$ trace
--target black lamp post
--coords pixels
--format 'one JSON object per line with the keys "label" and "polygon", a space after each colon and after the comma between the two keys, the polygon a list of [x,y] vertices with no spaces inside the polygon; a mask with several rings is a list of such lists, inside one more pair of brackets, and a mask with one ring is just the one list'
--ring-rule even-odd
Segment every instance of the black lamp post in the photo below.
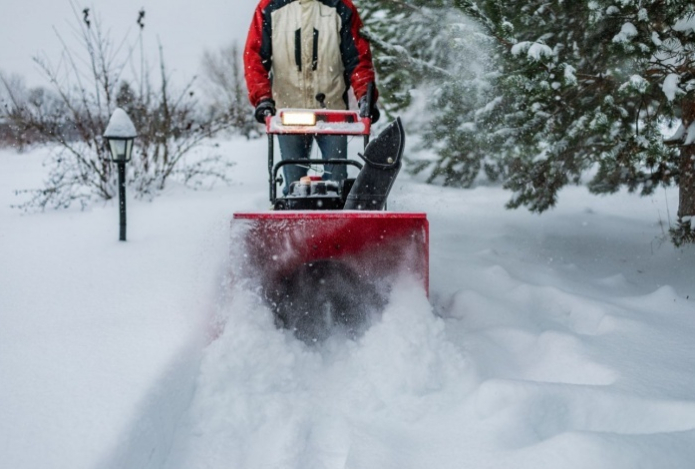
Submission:
{"label": "black lamp post", "polygon": [[125,111],[120,108],[116,108],[111,117],[104,133],[104,137],[108,142],[112,161],[118,164],[119,205],[120,217],[120,241],[126,241],[126,209],[125,186],[125,163],[131,159],[133,145],[134,139],[137,135],[134,125]]}

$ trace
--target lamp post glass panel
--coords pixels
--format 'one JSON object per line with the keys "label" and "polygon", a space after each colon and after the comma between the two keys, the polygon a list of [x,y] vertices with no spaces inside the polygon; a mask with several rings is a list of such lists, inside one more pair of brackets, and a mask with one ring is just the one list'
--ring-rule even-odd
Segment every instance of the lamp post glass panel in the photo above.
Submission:
{"label": "lamp post glass panel", "polygon": [[122,242],[126,240],[126,211],[125,188],[125,163],[131,159],[133,144],[134,139],[137,135],[134,125],[125,111],[120,108],[116,108],[109,121],[104,136],[108,142],[112,161],[118,164],[119,207],[120,217],[120,234],[119,238]]}
{"label": "lamp post glass panel", "polygon": [[128,162],[131,158],[133,143],[133,138],[123,139],[111,137],[112,138],[108,138],[109,148],[111,153],[111,157],[112,161],[117,162]]}

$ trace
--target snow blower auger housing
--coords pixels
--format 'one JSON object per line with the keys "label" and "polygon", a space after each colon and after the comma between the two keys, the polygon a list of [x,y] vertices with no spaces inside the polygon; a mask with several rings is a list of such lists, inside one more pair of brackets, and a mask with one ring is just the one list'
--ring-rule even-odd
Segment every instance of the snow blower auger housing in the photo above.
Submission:
{"label": "snow blower auger housing", "polygon": [[[277,324],[294,331],[295,335],[306,342],[320,342],[337,329],[354,336],[367,327],[370,318],[384,307],[391,283],[397,275],[406,272],[418,278],[427,293],[429,284],[429,231],[426,213],[399,213],[385,211],[387,198],[401,166],[405,137],[400,118],[391,123],[373,141],[369,142],[371,120],[351,111],[285,109],[267,118],[269,194],[272,210],[265,212],[234,213],[234,224],[243,226],[244,258],[241,275],[259,280],[266,301],[275,312]],[[349,159],[311,159],[274,161],[274,136],[284,134],[339,135],[364,136],[363,162]],[[288,194],[278,198],[277,187],[281,182],[280,169],[287,164],[312,165],[347,165],[360,169],[357,178],[326,182],[317,176],[308,176],[290,184]]]}

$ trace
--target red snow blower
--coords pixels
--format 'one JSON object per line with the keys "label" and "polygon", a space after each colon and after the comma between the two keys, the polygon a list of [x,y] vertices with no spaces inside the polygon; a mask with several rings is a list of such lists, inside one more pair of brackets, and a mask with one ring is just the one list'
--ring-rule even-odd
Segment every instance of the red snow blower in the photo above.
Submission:
{"label": "red snow blower", "polygon": [[[392,281],[403,272],[416,276],[427,292],[429,278],[428,255],[428,222],[425,213],[398,213],[385,211],[387,198],[401,165],[405,136],[400,118],[390,124],[377,138],[369,142],[371,120],[351,111],[283,109],[265,119],[268,138],[268,164],[271,210],[266,212],[234,213],[234,224],[243,226],[243,249],[242,276],[258,279],[265,300],[274,311],[277,325],[293,331],[298,338],[308,343],[320,342],[339,329],[353,337],[365,329],[373,316],[383,310]],[[274,161],[274,134],[296,134],[365,136],[364,162],[348,159],[310,159]],[[358,176],[340,181],[325,181],[315,175],[291,183],[287,195],[277,196],[277,186],[283,182],[279,170],[288,164],[303,165],[347,165],[360,169]]]}

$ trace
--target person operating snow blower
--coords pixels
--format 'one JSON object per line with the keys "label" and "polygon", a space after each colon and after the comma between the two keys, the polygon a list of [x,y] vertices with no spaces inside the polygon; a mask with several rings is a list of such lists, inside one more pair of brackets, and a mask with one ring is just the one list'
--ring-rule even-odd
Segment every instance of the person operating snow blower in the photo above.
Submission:
{"label": "person operating snow blower", "polygon": [[[264,124],[266,116],[275,115],[277,108],[286,108],[348,110],[348,92],[351,87],[359,105],[360,115],[376,122],[381,114],[375,104],[378,94],[375,87],[369,87],[375,77],[369,42],[359,34],[363,24],[351,0],[261,0],[256,9],[248,35],[244,53],[245,76],[251,104],[255,107],[255,119]],[[347,154],[347,137],[343,135],[279,135],[278,139],[282,159],[309,159],[314,138],[316,140],[324,160],[345,158]],[[307,169],[294,165],[283,166],[286,194],[291,182],[296,181],[307,174]],[[323,179],[341,181],[347,177],[347,167],[343,165],[325,165]],[[367,92],[371,88],[373,93],[370,100]]]}

